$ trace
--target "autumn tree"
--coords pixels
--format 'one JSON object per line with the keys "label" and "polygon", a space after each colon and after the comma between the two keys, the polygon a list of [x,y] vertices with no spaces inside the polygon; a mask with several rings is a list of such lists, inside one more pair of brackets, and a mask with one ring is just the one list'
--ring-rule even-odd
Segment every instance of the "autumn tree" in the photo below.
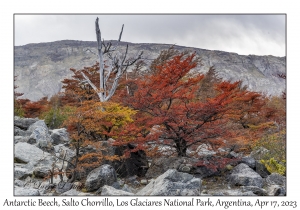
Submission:
{"label": "autumn tree", "polygon": [[69,70],[73,72],[72,78],[65,79],[62,81],[63,85],[62,87],[65,91],[61,94],[60,98],[62,105],[66,105],[78,107],[79,106],[85,101],[89,101],[91,100],[96,101],[94,102],[99,101],[99,98],[97,94],[94,90],[87,82],[84,78],[82,74],[83,73],[89,77],[91,82],[92,82],[96,85],[100,84],[99,83],[99,63],[96,63],[96,64],[90,67],[84,67],[83,69],[77,70],[72,68]]}
{"label": "autumn tree", "polygon": [[[191,72],[197,65],[199,61],[194,54],[187,55],[181,54],[174,57],[161,65],[156,66],[156,73],[139,79],[136,83],[138,87],[133,96],[128,95],[124,97],[124,103],[132,108],[139,110],[137,122],[142,122],[145,128],[152,128],[156,125],[156,131],[147,130],[144,134],[136,135],[135,142],[143,142],[156,141],[160,144],[167,145],[175,148],[178,156],[186,156],[187,148],[195,144],[208,142],[215,140],[219,137],[229,137],[231,134],[230,130],[231,126],[230,119],[236,112],[240,108],[234,105],[241,102],[247,103],[252,99],[251,92],[239,90],[240,82],[231,83],[223,81],[215,85],[215,90],[217,94],[211,98],[208,97],[205,101],[197,100],[197,93],[200,87],[200,82],[205,76]],[[118,138],[122,142],[125,135]]]}
{"label": "autumn tree", "polygon": [[34,118],[38,117],[44,112],[48,110],[49,106],[48,101],[48,97],[44,97],[37,101],[31,101],[28,99],[21,99],[20,102],[24,111],[24,116],[28,118]]}
{"label": "autumn tree", "polygon": [[[72,145],[76,152],[75,157],[70,164],[72,169],[71,172],[70,180],[75,180],[76,173],[80,173],[80,170],[91,169],[100,166],[104,160],[119,160],[119,157],[115,156],[105,155],[103,153],[102,142],[107,140],[120,132],[125,125],[133,121],[132,117],[136,112],[128,107],[124,107],[119,104],[111,102],[105,102],[84,101],[73,113],[64,124],[67,128],[71,139]],[[79,153],[80,149],[87,147],[87,146],[92,147],[93,151],[83,154]]]}

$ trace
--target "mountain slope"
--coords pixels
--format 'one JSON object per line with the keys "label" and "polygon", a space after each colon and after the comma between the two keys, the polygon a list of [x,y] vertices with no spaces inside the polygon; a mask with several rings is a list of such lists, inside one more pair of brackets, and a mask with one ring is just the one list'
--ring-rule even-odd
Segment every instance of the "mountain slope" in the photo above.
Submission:
{"label": "mountain slope", "polygon": [[[61,81],[65,78],[71,76],[70,68],[80,69],[84,67],[93,65],[97,60],[96,50],[97,42],[82,41],[64,40],[60,41],[46,43],[30,44],[22,46],[15,46],[14,55],[14,73],[17,77],[16,85],[20,87],[16,91],[24,93],[23,98],[27,98],[31,100],[37,100],[44,96],[50,96],[60,91],[62,86]],[[191,48],[179,46],[175,46],[175,49],[195,51],[202,59],[203,66],[196,70],[204,73],[208,70],[210,66],[214,66],[219,76],[223,79],[233,81],[242,80],[244,85],[248,86],[250,90],[258,91],[270,95],[280,95],[285,89],[285,80],[277,77],[277,74],[286,74],[286,58],[273,56],[239,55],[235,53],[208,50],[196,48]],[[150,65],[151,59],[158,57],[160,50],[168,49],[171,45],[161,44],[137,44],[122,42],[119,46],[121,51],[124,51],[127,43],[129,46],[129,56],[134,56],[140,51],[144,51],[143,55],[147,58],[146,60]]]}

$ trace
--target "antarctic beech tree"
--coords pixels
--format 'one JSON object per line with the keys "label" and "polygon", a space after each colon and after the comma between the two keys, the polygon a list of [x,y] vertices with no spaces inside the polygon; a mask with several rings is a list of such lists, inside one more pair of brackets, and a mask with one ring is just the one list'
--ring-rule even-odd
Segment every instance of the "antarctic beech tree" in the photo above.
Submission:
{"label": "antarctic beech tree", "polygon": [[65,79],[62,81],[63,85],[62,87],[64,91],[61,95],[61,103],[64,105],[77,106],[77,107],[81,105],[84,101],[90,101],[92,100],[96,102],[99,101],[98,95],[97,94],[93,89],[85,80],[83,76],[83,74],[88,76],[90,79],[90,81],[97,85],[99,84],[99,63],[96,63],[96,64],[90,67],[84,67],[83,69],[77,70],[72,68],[69,70],[73,72],[72,78],[70,79]]}
{"label": "antarctic beech tree", "polygon": [[[181,54],[175,56],[163,64],[156,67],[155,73],[136,80],[137,89],[132,97],[124,91],[123,103],[139,111],[136,123],[142,123],[141,130],[144,134],[137,134],[132,140],[137,143],[157,141],[158,144],[168,145],[175,148],[178,156],[186,156],[187,148],[198,143],[206,143],[221,137],[228,137],[233,133],[229,132],[232,125],[230,118],[235,115],[239,107],[235,105],[241,103],[246,103],[253,98],[249,96],[250,92],[239,90],[240,82],[231,83],[227,82],[220,82],[215,86],[216,94],[212,99],[208,97],[205,101],[197,99],[197,94],[200,87],[200,82],[204,76],[199,74],[191,74],[191,70],[196,67],[199,61],[194,54],[188,55]],[[127,142],[130,140],[129,135],[123,135],[119,137],[119,142]],[[148,129],[155,127],[155,131]]]}
{"label": "antarctic beech tree", "polygon": [[[102,140],[108,140],[108,138],[119,133],[125,125],[133,121],[132,116],[137,112],[127,107],[124,107],[116,103],[106,102],[84,101],[81,106],[77,107],[76,109],[68,118],[64,123],[70,135],[71,141],[71,145],[75,150],[76,154],[73,160],[68,162],[70,166],[70,182],[74,181],[76,174],[87,169],[98,167],[105,160],[119,160],[119,157],[115,156],[101,154],[105,150],[102,146]],[[88,146],[94,148],[93,151],[85,154],[80,154],[79,151],[83,148]]]}
{"label": "antarctic beech tree", "polygon": [[[119,81],[123,74],[127,71],[128,67],[132,65],[141,58],[143,52],[141,52],[134,58],[127,58],[128,50],[128,43],[126,49],[124,55],[121,55],[117,49],[121,39],[124,25],[122,27],[116,46],[112,48],[112,42],[105,43],[104,40],[101,40],[101,32],[99,26],[99,22],[98,24],[99,19],[97,18],[95,23],[97,42],[97,48],[99,60],[99,77],[100,75],[99,84],[99,89],[94,82],[92,82],[88,76],[83,72],[81,72],[82,75],[89,84],[94,90],[97,94],[101,102],[108,101],[114,94],[118,86]],[[111,85],[109,85],[109,80],[112,76],[114,77]],[[106,58],[104,57],[106,54]]]}
{"label": "antarctic beech tree", "polygon": [[49,105],[48,98],[46,97],[44,97],[39,100],[40,101],[33,102],[28,99],[20,99],[20,104],[22,104],[22,108],[24,111],[24,116],[28,118],[35,118],[40,116],[41,114],[49,109]]}

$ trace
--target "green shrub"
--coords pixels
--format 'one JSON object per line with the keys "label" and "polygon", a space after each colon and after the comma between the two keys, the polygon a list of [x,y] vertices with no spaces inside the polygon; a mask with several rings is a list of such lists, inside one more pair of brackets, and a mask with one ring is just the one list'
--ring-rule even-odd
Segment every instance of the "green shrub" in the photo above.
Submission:
{"label": "green shrub", "polygon": [[16,102],[15,101],[14,108],[14,114],[15,116],[24,117],[25,113],[20,104]]}
{"label": "green shrub", "polygon": [[270,173],[277,173],[282,175],[286,175],[286,169],[285,162],[278,163],[274,158],[270,158],[269,160],[261,160],[260,162],[265,165],[265,166]]}
{"label": "green shrub", "polygon": [[264,155],[261,159],[260,162],[265,165],[265,166],[270,173],[278,173],[282,175],[286,175],[286,134],[284,130],[280,132],[268,135],[257,141],[253,147],[255,149],[259,147],[263,147],[269,150],[269,152]]}
{"label": "green shrub", "polygon": [[74,108],[69,106],[65,106],[67,107],[57,108],[52,108],[48,111],[42,114],[41,118],[44,119],[45,122],[47,126],[51,129],[60,128],[65,120],[67,120],[67,119],[74,110]]}

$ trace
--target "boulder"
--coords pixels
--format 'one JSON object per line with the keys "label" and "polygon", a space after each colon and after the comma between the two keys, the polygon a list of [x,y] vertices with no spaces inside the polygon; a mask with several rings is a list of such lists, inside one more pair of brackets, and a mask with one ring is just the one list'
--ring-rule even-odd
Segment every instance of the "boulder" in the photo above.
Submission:
{"label": "boulder", "polygon": [[52,143],[53,141],[50,135],[49,136],[49,131],[44,121],[45,120],[40,120],[32,124],[28,129],[28,131],[32,132],[30,136],[29,135],[28,143],[32,144],[36,144],[39,148],[46,148],[51,149],[52,147]]}
{"label": "boulder", "polygon": [[28,177],[24,180],[24,187],[26,188],[30,188],[39,189],[42,183],[43,182],[39,179]]}
{"label": "boulder", "polygon": [[286,184],[286,177],[281,175],[277,173],[273,173],[266,178],[266,183],[270,185],[277,185],[284,186],[285,188]]}
{"label": "boulder", "polygon": [[269,174],[270,176],[270,173],[267,169],[264,164],[260,163],[260,161],[255,161],[255,170],[261,177],[266,178]]}
{"label": "boulder", "polygon": [[255,160],[259,160],[258,161],[264,158],[264,157],[269,151],[269,150],[263,147],[260,147],[256,149],[251,152],[249,156],[255,159]]}
{"label": "boulder", "polygon": [[38,190],[33,188],[28,188],[16,187],[15,185],[14,192],[14,196],[39,196],[40,194]]}
{"label": "boulder", "polygon": [[256,162],[254,158],[249,156],[244,156],[246,157],[242,157],[241,161],[239,162],[244,163],[247,165],[251,168],[254,169],[256,166]]}
{"label": "boulder", "polygon": [[76,196],[80,194],[82,192],[75,190],[77,189],[71,189],[61,194],[61,196]]}
{"label": "boulder", "polygon": [[277,185],[271,185],[267,186],[267,192],[269,196],[285,196],[286,194],[286,192],[285,187],[284,187]]}
{"label": "boulder", "polygon": [[162,158],[153,159],[151,163],[151,165],[147,171],[146,175],[146,178],[155,178],[164,173],[168,170],[170,169],[174,169],[178,170],[183,161],[181,158],[177,157],[160,157]]}
{"label": "boulder", "polygon": [[105,184],[102,188],[101,196],[133,196],[134,194],[132,193],[117,189],[116,189],[113,187],[106,185]]}
{"label": "boulder", "polygon": [[[43,178],[47,176],[48,171],[52,168],[52,164],[55,162],[55,158],[50,154],[46,152],[45,152],[33,145],[26,143],[22,142],[18,142],[20,143],[15,144],[15,149],[14,156],[15,162],[20,163],[24,163],[21,165],[23,166],[19,165],[15,168],[15,173],[16,177],[21,179],[26,177],[34,173],[37,177],[39,177]],[[60,163],[55,163],[59,166]]]}
{"label": "boulder", "polygon": [[22,181],[17,179],[14,181],[14,185],[19,187],[23,187],[24,185],[24,181]]}
{"label": "boulder", "polygon": [[168,196],[196,196],[200,195],[201,184],[201,180],[198,178],[196,178],[191,175],[186,173],[178,172],[177,170],[171,169],[170,169],[160,176],[153,180],[141,190],[136,193],[136,195],[147,195],[163,196],[161,195]]}
{"label": "boulder", "polygon": [[14,136],[24,136],[28,133],[27,132],[23,130],[16,126],[14,126]]}
{"label": "boulder", "polygon": [[252,192],[256,195],[261,196],[267,196],[268,194],[268,193],[265,189],[257,187],[258,186],[242,186],[241,188],[243,192],[247,192],[251,191]]}
{"label": "boulder", "polygon": [[220,174],[220,171],[217,170],[208,166],[202,165],[203,166],[198,166],[193,168],[192,173],[193,175],[194,173],[197,177],[204,178],[214,176],[216,176]]}
{"label": "boulder", "polygon": [[131,193],[133,193],[134,189],[132,189],[129,185],[125,184],[124,185],[121,190],[124,191]]}
{"label": "boulder", "polygon": [[48,176],[50,168],[49,166],[38,166],[40,167],[35,167],[33,171],[33,173],[34,177],[39,178],[46,178]]}
{"label": "boulder", "polygon": [[17,116],[15,116],[14,119],[14,126],[15,126],[23,130],[27,130],[31,125],[38,121],[38,120],[36,117],[35,119],[31,118],[21,118]]}
{"label": "boulder", "polygon": [[233,169],[231,174],[229,175],[228,180],[232,185],[241,186],[256,186],[260,188],[263,186],[263,181],[262,177],[247,165],[243,163],[241,163],[238,165]]}
{"label": "boulder", "polygon": [[231,151],[231,153],[230,151],[228,155],[227,153],[227,158],[240,158],[244,155],[243,154],[237,153],[233,151]]}
{"label": "boulder", "polygon": [[69,191],[71,189],[72,189],[73,184],[71,183],[65,182],[61,182],[56,185],[56,189],[55,189],[57,193],[63,193]]}
{"label": "boulder", "polygon": [[20,142],[15,145],[15,149],[14,153],[15,159],[17,162],[21,162],[26,163],[32,166],[42,165],[49,166],[49,168],[52,164],[54,160],[54,157],[51,156],[51,154],[47,153],[33,145],[24,142]]}
{"label": "boulder", "polygon": [[69,142],[69,135],[66,129],[64,128],[60,128],[62,129],[55,129],[50,131],[51,133],[51,137],[53,141],[53,145],[55,145],[67,143]]}
{"label": "boulder", "polygon": [[214,151],[212,151],[212,149],[211,145],[207,144],[202,144],[197,148],[196,152],[199,158],[200,157],[211,156],[216,154],[216,152]]}
{"label": "boulder", "polygon": [[63,158],[66,152],[66,160],[70,160],[74,157],[76,156],[76,152],[68,147],[64,146],[66,145],[60,144],[59,145],[55,145],[54,148],[55,153],[57,157]]}
{"label": "boulder", "polygon": [[32,175],[32,171],[26,168],[21,167],[23,166],[20,167],[19,165],[15,165],[14,170],[14,177],[17,179],[25,179],[27,177]]}
{"label": "boulder", "polygon": [[14,136],[14,142],[15,144],[19,142],[27,142],[28,141],[28,137],[24,136]]}
{"label": "boulder", "polygon": [[105,185],[111,185],[118,180],[117,179],[116,173],[113,167],[107,164],[105,164],[93,170],[88,174],[85,184],[87,191],[94,191]]}

